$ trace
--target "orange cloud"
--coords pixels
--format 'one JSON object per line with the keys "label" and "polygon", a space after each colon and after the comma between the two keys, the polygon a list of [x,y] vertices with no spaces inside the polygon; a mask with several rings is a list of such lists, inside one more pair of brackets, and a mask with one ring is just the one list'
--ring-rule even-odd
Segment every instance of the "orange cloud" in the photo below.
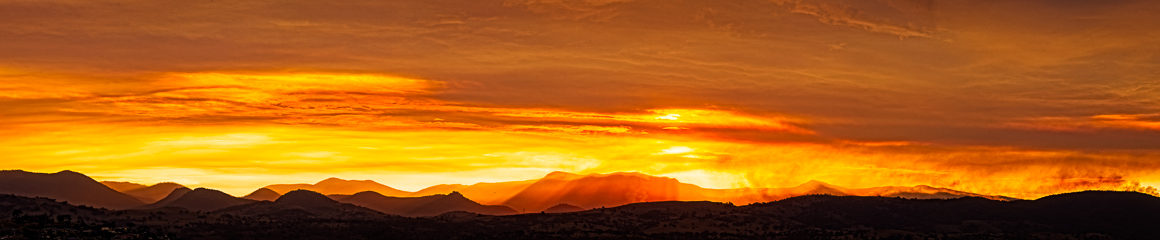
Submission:
{"label": "orange cloud", "polygon": [[1086,117],[1045,117],[1033,118],[1007,123],[1006,126],[1029,129],[1052,131],[1077,132],[1087,132],[1108,129],[1135,130],[1142,131],[1160,131],[1160,114],[1105,114]]}

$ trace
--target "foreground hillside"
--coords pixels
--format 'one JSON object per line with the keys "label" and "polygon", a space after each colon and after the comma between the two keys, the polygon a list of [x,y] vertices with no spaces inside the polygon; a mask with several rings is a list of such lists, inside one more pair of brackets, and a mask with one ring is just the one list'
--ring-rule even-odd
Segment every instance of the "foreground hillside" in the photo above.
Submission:
{"label": "foreground hillside", "polygon": [[116,211],[74,206],[48,199],[0,194],[0,239],[49,239],[74,237],[80,239],[460,239],[864,239],[1160,239],[1160,233],[1153,230],[1160,222],[1160,198],[1133,192],[1081,192],[1058,195],[1031,201],[999,201],[982,198],[938,199],[921,200],[883,197],[831,196],[801,196],[774,202],[740,206],[709,202],[653,202],[567,213],[494,216],[455,212],[434,217],[416,218],[397,217],[334,202],[318,193],[299,191],[275,202],[259,202],[212,212],[194,212],[171,208]]}

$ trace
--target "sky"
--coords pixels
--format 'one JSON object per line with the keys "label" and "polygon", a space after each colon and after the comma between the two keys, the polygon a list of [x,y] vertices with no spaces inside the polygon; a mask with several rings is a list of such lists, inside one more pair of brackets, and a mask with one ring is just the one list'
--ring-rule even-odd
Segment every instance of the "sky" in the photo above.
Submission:
{"label": "sky", "polygon": [[48,172],[70,169],[104,180],[150,183],[169,181],[244,194],[267,184],[313,182],[329,177],[373,180],[408,191],[432,185],[535,179],[555,170],[582,173],[641,172],[713,188],[786,187],[814,180],[850,187],[927,185],[1024,198],[1088,189],[1153,190],[1160,185],[1160,30],[1160,2],[1140,0],[1079,1],[773,0],[446,0],[350,1],[0,0],[0,168]]}

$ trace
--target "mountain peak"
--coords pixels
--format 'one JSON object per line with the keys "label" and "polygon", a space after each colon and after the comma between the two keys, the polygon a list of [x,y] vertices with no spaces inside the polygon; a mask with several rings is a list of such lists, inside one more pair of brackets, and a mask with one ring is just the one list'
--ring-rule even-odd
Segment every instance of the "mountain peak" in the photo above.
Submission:
{"label": "mountain peak", "polygon": [[50,175],[67,177],[81,179],[90,179],[91,181],[91,178],[81,173],[69,170],[63,170],[58,172],[50,174]]}
{"label": "mountain peak", "polygon": [[337,184],[351,183],[374,184],[380,184],[372,180],[350,180],[333,177],[322,180],[314,185],[318,185]]}
{"label": "mountain peak", "polygon": [[0,173],[19,174],[17,173],[32,173],[30,172],[18,169],[9,169],[7,170],[0,170]]}
{"label": "mountain peak", "polygon": [[348,195],[364,191],[373,191],[390,196],[408,196],[410,192],[395,189],[371,180],[348,180],[331,177],[313,184],[276,184],[265,187],[280,193],[286,193],[293,190],[307,190],[325,194],[333,194]]}
{"label": "mountain peak", "polygon": [[560,171],[553,171],[543,177],[546,179],[566,179],[573,178],[581,176],[580,175],[573,173],[566,172]]}
{"label": "mountain peak", "polygon": [[49,174],[29,172],[20,170],[7,170],[0,173],[0,193],[28,196],[46,197],[78,204],[116,209],[125,209],[144,205],[141,201],[133,197],[117,191],[83,174],[67,170]]}
{"label": "mountain peak", "polygon": [[170,195],[154,204],[147,206],[147,208],[175,207],[198,211],[211,211],[244,204],[251,202],[251,200],[237,198],[218,190],[203,188],[198,188],[191,190],[183,187],[174,190]]}
{"label": "mountain peak", "polygon": [[294,205],[306,207],[315,207],[335,205],[339,203],[320,193],[307,190],[303,190],[299,189],[299,190],[290,191],[280,197],[274,201],[276,204],[289,205]]}
{"label": "mountain peak", "polygon": [[201,187],[199,187],[194,189],[190,192],[193,193],[204,194],[208,194],[219,193],[224,194],[226,193],[217,190]]}
{"label": "mountain peak", "polygon": [[822,181],[816,180],[810,180],[800,185],[815,185],[813,186],[820,185],[830,185],[827,183]]}
{"label": "mountain peak", "polygon": [[448,199],[450,199],[461,200],[459,199],[466,200],[470,200],[467,198],[459,192],[457,191],[452,191],[452,192],[446,195],[447,200]]}
{"label": "mountain peak", "polygon": [[349,181],[344,179],[333,177],[331,177],[320,181],[315,184],[317,185],[321,184],[325,184],[340,183],[349,182]]}
{"label": "mountain peak", "polygon": [[53,174],[71,175],[80,175],[84,176],[84,174],[81,174],[81,173],[69,170],[63,170]]}
{"label": "mountain peak", "polygon": [[848,195],[844,192],[843,188],[820,181],[816,180],[811,180],[791,189],[798,194],[820,194],[841,196],[842,195]]}
{"label": "mountain peak", "polygon": [[556,205],[544,210],[543,212],[546,213],[561,213],[574,212],[582,211],[586,210],[582,208],[574,205],[563,203]]}
{"label": "mountain peak", "polygon": [[364,191],[353,194],[349,197],[385,197],[385,196],[377,192],[371,191]]}
{"label": "mountain peak", "polygon": [[801,184],[794,188],[835,188],[837,187],[828,183],[817,180],[810,180],[806,182]]}
{"label": "mountain peak", "polygon": [[274,191],[268,188],[260,188],[242,198],[261,201],[273,201],[280,197],[281,195]]}
{"label": "mountain peak", "polygon": [[181,198],[186,198],[198,200],[213,199],[231,199],[235,197],[226,193],[217,190],[206,188],[201,188],[199,187],[185,194]]}

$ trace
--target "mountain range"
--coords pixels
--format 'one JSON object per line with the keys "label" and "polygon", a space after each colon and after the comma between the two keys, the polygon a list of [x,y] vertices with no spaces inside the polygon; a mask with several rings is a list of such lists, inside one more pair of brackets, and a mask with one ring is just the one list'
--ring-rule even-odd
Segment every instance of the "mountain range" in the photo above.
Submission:
{"label": "mountain range", "polygon": [[[334,200],[329,196],[306,190],[294,190],[273,201],[256,201],[213,211],[188,211],[169,207],[127,210],[111,210],[74,205],[52,199],[0,194],[0,239],[378,239],[382,238],[399,239],[1160,239],[1160,233],[1154,230],[1160,223],[1160,197],[1134,192],[1090,191],[1060,194],[1033,200],[1000,201],[977,197],[946,199],[909,199],[893,197],[810,195],[742,206],[706,201],[670,201],[633,203],[620,206],[561,213],[535,213],[499,216],[474,214],[456,211],[429,217],[404,217],[385,214],[363,207]],[[367,192],[356,195],[384,198]],[[209,197],[214,191],[203,191]]]}
{"label": "mountain range", "polygon": [[[451,184],[437,185],[414,192],[401,191],[372,181],[350,181],[332,178],[315,184],[293,184],[293,186],[311,186],[307,189],[330,195],[348,195],[352,192],[374,191],[386,196],[399,197],[411,197],[458,192],[467,198],[484,205],[506,205],[520,212],[538,212],[560,204],[572,205],[585,209],[616,206],[631,203],[657,201],[703,201],[726,202],[743,205],[752,203],[774,201],[796,196],[823,194],[841,196],[876,196],[924,199],[949,199],[969,196],[1008,201],[1017,199],[1008,197],[979,194],[922,185],[910,187],[893,186],[866,188],[846,188],[815,181],[811,181],[798,186],[786,188],[757,188],[711,189],[680,182],[672,178],[652,176],[638,173],[619,173],[582,175],[564,172],[553,172],[540,179],[504,182],[478,183],[469,185]],[[392,194],[375,191],[383,188],[391,189]],[[284,188],[290,185],[272,185],[265,188]],[[356,184],[341,185],[343,181]]]}
{"label": "mountain range", "polygon": [[491,215],[504,215],[517,214],[518,212],[509,207],[501,205],[482,205],[467,198],[457,192],[418,197],[390,197],[371,191],[366,191],[347,196],[341,195],[329,196],[340,202],[347,203],[372,209],[384,213],[403,216],[434,216],[449,212],[460,211]]}
{"label": "mountain range", "polygon": [[414,192],[403,191],[369,180],[348,180],[331,178],[312,184],[278,184],[266,186],[240,198],[216,190],[203,188],[191,189],[176,183],[163,183],[148,185],[125,182],[98,182],[82,174],[70,171],[47,174],[12,170],[0,172],[0,192],[22,196],[54,198],[76,204],[113,209],[144,209],[177,208],[196,211],[214,211],[261,202],[278,202],[289,193],[304,190],[324,196],[333,201],[400,216],[432,216],[459,211],[490,215],[503,215],[538,212],[567,212],[645,202],[676,201],[710,201],[744,205],[806,195],[863,196],[899,197],[917,199],[947,199],[971,197],[1008,201],[1017,199],[1000,196],[985,195],[927,186],[903,187],[845,188],[815,181],[788,188],[707,189],[671,178],[652,176],[638,173],[580,174],[553,172],[540,179],[463,185],[438,185]]}
{"label": "mountain range", "polygon": [[162,208],[171,207],[180,208],[197,211],[210,211],[251,203],[257,201],[243,198],[238,198],[217,190],[202,188],[191,190],[187,188],[181,188],[175,190],[162,200],[141,208]]}

